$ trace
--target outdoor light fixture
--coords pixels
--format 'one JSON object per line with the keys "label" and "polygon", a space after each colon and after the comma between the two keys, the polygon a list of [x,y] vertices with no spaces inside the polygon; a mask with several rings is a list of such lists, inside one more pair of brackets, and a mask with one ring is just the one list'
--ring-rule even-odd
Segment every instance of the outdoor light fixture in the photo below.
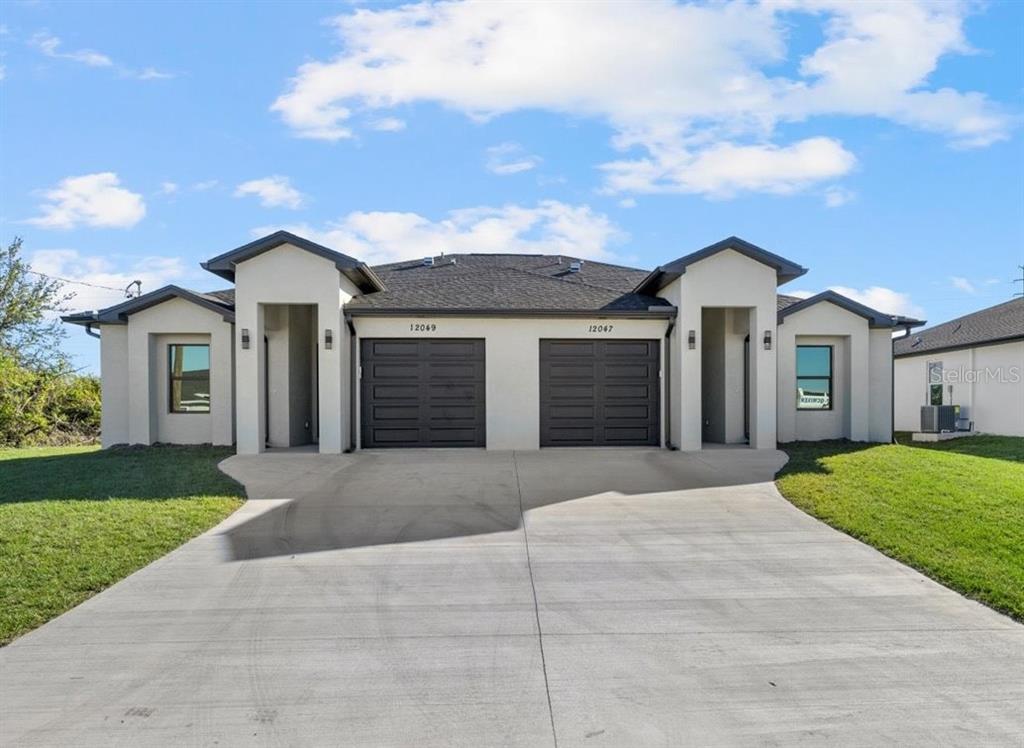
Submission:
{"label": "outdoor light fixture", "polygon": [[688,333],[688,348],[692,350],[696,348],[696,335],[695,330],[691,329]]}
{"label": "outdoor light fixture", "polygon": [[241,330],[241,345],[242,349],[250,349],[250,338],[249,331],[246,327]]}
{"label": "outdoor light fixture", "polygon": [[772,349],[772,336],[770,330],[765,330],[763,340],[763,344],[764,350],[769,351]]}
{"label": "outdoor light fixture", "polygon": [[325,349],[331,350],[333,345],[333,333],[331,329],[325,329],[324,340]]}

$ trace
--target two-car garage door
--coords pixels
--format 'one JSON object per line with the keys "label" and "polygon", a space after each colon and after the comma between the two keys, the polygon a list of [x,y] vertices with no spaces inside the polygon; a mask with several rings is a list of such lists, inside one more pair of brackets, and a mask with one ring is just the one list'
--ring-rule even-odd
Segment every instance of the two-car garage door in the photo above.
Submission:
{"label": "two-car garage door", "polygon": [[[361,343],[361,415],[363,447],[482,447],[486,445],[484,340],[480,339],[364,339]],[[587,340],[540,340],[540,446],[656,446],[660,444],[659,370],[659,340]]]}

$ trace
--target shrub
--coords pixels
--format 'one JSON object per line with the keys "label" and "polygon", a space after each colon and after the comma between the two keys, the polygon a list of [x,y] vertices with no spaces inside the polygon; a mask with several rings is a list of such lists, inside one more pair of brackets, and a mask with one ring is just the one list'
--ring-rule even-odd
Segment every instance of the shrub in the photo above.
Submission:
{"label": "shrub", "polygon": [[22,365],[10,354],[0,350],[0,446],[20,446],[28,444],[63,444],[92,441],[98,436],[100,416],[100,395],[99,382],[95,377],[78,375],[59,369],[33,369]]}

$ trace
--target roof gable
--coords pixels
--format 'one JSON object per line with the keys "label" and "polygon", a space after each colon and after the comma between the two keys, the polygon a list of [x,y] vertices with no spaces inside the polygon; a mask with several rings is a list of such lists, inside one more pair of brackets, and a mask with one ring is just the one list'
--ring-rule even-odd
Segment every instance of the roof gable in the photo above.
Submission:
{"label": "roof gable", "polygon": [[235,319],[233,305],[215,295],[196,292],[173,285],[169,285],[96,312],[82,312],[62,316],[62,320],[69,323],[82,325],[97,324],[126,324],[130,315],[152,307],[174,298],[179,298],[190,302],[221,315],[225,322],[233,323]]}
{"label": "roof gable", "polygon": [[885,314],[831,290],[827,290],[805,299],[789,302],[795,297],[786,297],[787,304],[778,310],[778,323],[782,324],[785,317],[815,305],[822,302],[829,302],[843,309],[866,319],[871,327],[880,328],[889,328],[922,325],[923,321],[897,315]]}
{"label": "roof gable", "polygon": [[333,262],[338,270],[363,291],[383,290],[383,283],[370,267],[359,260],[283,230],[271,234],[221,254],[201,264],[203,268],[233,282],[236,265],[278,247],[288,244]]}
{"label": "roof gable", "polygon": [[896,357],[990,344],[1024,338],[1024,298],[1018,298],[957,318],[911,335],[897,339],[894,344]]}
{"label": "roof gable", "polygon": [[735,236],[731,236],[659,267],[654,270],[636,286],[635,291],[645,293],[654,293],[684,274],[688,266],[726,250],[731,249],[753,260],[775,269],[777,276],[777,284],[780,285],[801,276],[807,272],[806,268]]}

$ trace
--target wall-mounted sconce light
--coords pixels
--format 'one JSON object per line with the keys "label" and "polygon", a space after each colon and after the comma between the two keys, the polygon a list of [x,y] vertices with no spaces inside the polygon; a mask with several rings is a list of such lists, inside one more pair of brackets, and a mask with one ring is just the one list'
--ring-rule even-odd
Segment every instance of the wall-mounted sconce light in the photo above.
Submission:
{"label": "wall-mounted sconce light", "polygon": [[333,331],[330,329],[325,329],[324,338],[324,345],[326,350],[331,350],[333,345]]}
{"label": "wall-mounted sconce light", "polygon": [[250,349],[250,336],[249,331],[246,327],[241,330],[241,345],[242,349]]}
{"label": "wall-mounted sconce light", "polygon": [[763,340],[763,344],[764,350],[769,351],[772,349],[772,335],[770,330],[765,330]]}
{"label": "wall-mounted sconce light", "polygon": [[696,335],[695,330],[692,329],[688,331],[688,348],[692,350],[696,348]]}

